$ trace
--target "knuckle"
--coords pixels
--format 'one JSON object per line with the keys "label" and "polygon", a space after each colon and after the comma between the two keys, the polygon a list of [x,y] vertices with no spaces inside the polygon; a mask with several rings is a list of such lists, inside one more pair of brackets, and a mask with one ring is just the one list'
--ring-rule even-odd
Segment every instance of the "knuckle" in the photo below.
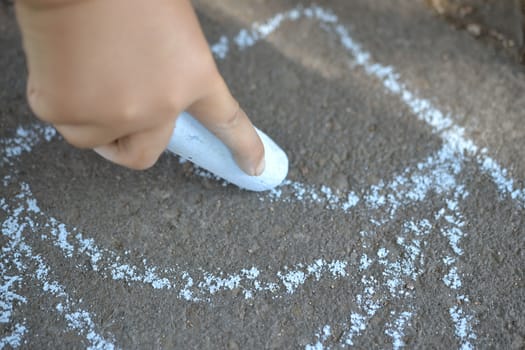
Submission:
{"label": "knuckle", "polygon": [[149,157],[139,156],[139,157],[131,159],[125,165],[124,163],[125,166],[134,170],[146,170],[150,168],[156,163],[157,159],[157,157]]}
{"label": "knuckle", "polygon": [[225,129],[233,129],[239,125],[240,122],[241,124],[242,118],[242,113],[241,108],[237,105],[235,112],[224,117],[224,118],[221,122],[221,127]]}
{"label": "knuckle", "polygon": [[116,107],[110,114],[115,116],[120,122],[125,123],[132,123],[141,117],[141,109],[139,105],[135,103],[131,103],[129,99],[125,99],[125,102]]}
{"label": "knuckle", "polygon": [[62,137],[64,138],[67,143],[74,147],[82,149],[87,148],[89,148],[89,144],[87,143],[83,140],[67,132],[61,132]]}
{"label": "knuckle", "polygon": [[139,150],[132,151],[127,153],[124,162],[123,160],[123,165],[134,170],[145,170],[151,168],[157,161],[160,156],[160,154],[156,152],[149,151],[144,149],[137,149]]}
{"label": "knuckle", "polygon": [[88,133],[85,129],[81,127],[64,125],[55,125],[55,127],[59,132],[67,143],[77,148],[84,149],[93,147],[93,136]]}
{"label": "knuckle", "polygon": [[203,54],[195,58],[195,67],[198,67],[197,72],[202,76],[207,78],[211,77],[215,77],[217,75],[221,76],[220,75],[214,60],[212,56],[207,54]]}
{"label": "knuckle", "polygon": [[27,92],[26,93],[29,106],[34,114],[39,118],[45,121],[54,122],[59,114],[60,107],[55,103],[46,95],[36,88],[28,84]]}
{"label": "knuckle", "polygon": [[29,84],[26,93],[29,106],[35,115],[39,118],[47,122],[54,124],[66,124],[79,119],[79,112],[84,109],[81,108],[83,101],[79,101],[78,97],[71,93],[67,93],[63,91],[55,91],[52,95],[46,92]]}
{"label": "knuckle", "polygon": [[212,57],[202,57],[196,65],[195,76],[196,85],[201,92],[207,91],[208,92],[212,92],[218,88],[221,88],[224,83],[223,79]]}
{"label": "knuckle", "polygon": [[166,97],[164,100],[166,104],[164,109],[163,107],[162,111],[163,111],[162,115],[166,115],[170,117],[176,116],[182,112],[186,107],[187,103],[183,97],[183,94],[179,93],[175,93]]}

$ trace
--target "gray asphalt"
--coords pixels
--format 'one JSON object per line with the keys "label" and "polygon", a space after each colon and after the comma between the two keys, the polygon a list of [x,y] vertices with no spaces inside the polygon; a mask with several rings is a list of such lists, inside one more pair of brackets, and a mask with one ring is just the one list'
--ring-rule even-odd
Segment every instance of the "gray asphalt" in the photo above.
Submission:
{"label": "gray asphalt", "polygon": [[76,348],[321,349],[354,348],[521,349],[525,347],[525,190],[524,68],[500,46],[456,28],[435,14],[423,1],[324,1],[320,7],[294,1],[198,1],[194,3],[222,73],[251,119],[287,151],[290,159],[289,181],[272,193],[256,194],[237,189],[166,153],[152,170],[136,173],[105,162],[91,152],[71,148],[49,127],[37,123],[24,102],[25,67],[12,11],[0,12],[0,221],[2,225],[0,265],[0,348]]}

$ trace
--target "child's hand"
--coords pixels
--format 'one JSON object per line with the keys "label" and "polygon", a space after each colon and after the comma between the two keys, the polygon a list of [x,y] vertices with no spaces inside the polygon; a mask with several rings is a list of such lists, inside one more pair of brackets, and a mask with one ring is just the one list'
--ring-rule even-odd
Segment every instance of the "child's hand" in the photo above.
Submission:
{"label": "child's hand", "polygon": [[240,167],[250,175],[261,174],[264,166],[264,148],[248,118],[231,95],[215,64],[190,3],[183,0],[16,0],[16,11],[23,38],[29,72],[27,93],[30,106],[38,117],[53,124],[69,143],[81,148],[92,148],[104,157],[114,162],[131,168],[142,169],[152,166],[166,147],[172,132],[177,115],[185,109],[219,137],[232,151]]}

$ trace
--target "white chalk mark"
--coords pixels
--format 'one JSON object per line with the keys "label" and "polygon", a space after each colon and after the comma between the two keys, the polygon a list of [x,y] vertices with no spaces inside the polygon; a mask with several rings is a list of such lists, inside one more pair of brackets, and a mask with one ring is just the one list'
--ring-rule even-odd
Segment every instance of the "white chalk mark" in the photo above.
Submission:
{"label": "white chalk mark", "polygon": [[393,67],[385,65],[372,61],[372,55],[363,49],[361,45],[354,41],[349,34],[347,28],[339,24],[335,28],[335,32],[339,35],[342,45],[354,56],[356,65],[362,67],[366,73],[382,81],[385,90],[400,97],[401,101],[405,103],[419,119],[425,122],[432,127],[434,133],[438,135],[447,143],[455,149],[458,154],[466,154],[477,159],[483,171],[490,175],[493,181],[497,186],[501,194],[508,194],[522,206],[525,206],[525,189],[516,188],[513,180],[508,177],[508,171],[499,165],[494,159],[487,155],[487,149],[480,150],[473,141],[467,138],[465,128],[456,125],[453,118],[440,110],[430,101],[420,97],[405,84],[401,81],[400,76]]}
{"label": "white chalk mark", "polygon": [[23,342],[23,340],[22,340],[24,336],[27,332],[27,330],[26,326],[19,323],[18,323],[14,325],[14,329],[11,333],[11,334],[4,336],[0,339],[0,349],[4,348],[8,345],[13,348],[17,348],[21,346]]}
{"label": "white chalk mark", "polygon": [[309,279],[319,280],[322,276],[335,279],[347,277],[347,262],[340,260],[327,261],[319,258],[309,265],[298,264],[276,272],[273,279],[261,279],[259,269],[255,267],[243,268],[237,273],[226,274],[222,273],[214,274],[202,270],[193,274],[178,267],[162,269],[149,265],[145,259],[140,266],[130,262],[126,256],[119,256],[115,252],[97,246],[92,238],[87,238],[74,228],[71,229],[56,219],[43,214],[28,185],[22,182],[20,192],[15,197],[18,201],[18,214],[5,209],[8,215],[22,215],[31,222],[41,222],[39,229],[40,236],[44,241],[49,242],[61,250],[66,258],[84,256],[89,258],[93,270],[98,272],[102,277],[125,281],[129,283],[142,283],[150,286],[155,289],[179,289],[178,293],[183,299],[196,302],[203,301],[209,301],[212,296],[221,291],[230,291],[236,289],[241,289],[246,297],[250,298],[258,292],[266,292],[276,295],[281,289],[292,293]]}
{"label": "white chalk mark", "polygon": [[325,325],[320,333],[317,333],[315,336],[317,340],[315,344],[309,344],[305,346],[305,350],[324,350],[325,348],[325,344],[332,334],[331,329],[329,325]]}
{"label": "white chalk mark", "polygon": [[210,48],[215,57],[219,59],[223,59],[226,58],[228,52],[229,40],[225,35],[221,36],[218,42],[212,45],[211,46]]}
{"label": "white chalk mark", "polygon": [[484,148],[481,155],[478,158],[478,162],[480,165],[482,170],[489,174],[499,190],[500,194],[510,194],[511,198],[516,201],[525,206],[525,189],[516,188],[515,183],[513,179],[508,177],[508,173],[507,169],[502,168],[494,159],[486,155],[487,151]]}
{"label": "white chalk mark", "polygon": [[[384,333],[392,338],[393,338],[393,349],[396,350],[400,349],[406,345],[403,340],[404,334],[404,330],[409,322],[413,315],[412,312],[404,311],[399,316],[396,320],[392,323],[387,324],[387,328]],[[394,316],[396,314],[393,312]]]}
{"label": "white chalk mark", "polygon": [[[141,267],[130,263],[124,263],[126,257],[117,256],[113,251],[102,249],[95,244],[93,239],[85,237],[74,228],[70,228],[53,217],[48,217],[41,212],[27,185],[23,183],[20,195],[27,201],[26,215],[32,215],[45,222],[41,231],[42,237],[62,250],[66,258],[81,254],[87,256],[90,260],[93,270],[98,271],[107,278],[148,284],[157,289],[169,289],[176,285],[182,286],[189,272],[177,268],[160,270],[143,263]],[[429,191],[440,193],[448,192],[455,184],[455,178],[461,167],[453,152],[445,144],[442,149],[425,161],[417,165],[416,170],[406,169],[402,175],[394,176],[392,182],[375,185],[364,193],[382,193],[386,200],[377,202],[368,199],[362,204],[367,206],[372,219],[376,210],[380,216],[386,207],[392,218],[399,208],[425,199]],[[337,277],[345,275],[343,267],[348,263],[344,261],[327,262],[322,260],[320,271],[318,261],[307,267],[299,265],[276,273],[278,280],[253,281],[238,273],[227,275],[214,275],[203,272],[201,281],[195,276],[191,276],[195,284],[182,289],[181,294],[187,301],[192,294],[192,301],[205,301],[219,291],[240,288],[250,297],[258,292],[268,291],[275,295],[283,286],[288,293],[292,292],[312,275],[307,270],[317,268],[316,277],[320,272],[328,276]],[[287,195],[280,198],[285,202],[296,201],[309,201],[323,205],[328,205],[335,210],[345,210],[344,196],[339,197],[326,187],[320,189],[295,182],[288,182],[281,190]],[[361,261],[361,270],[365,270],[372,261],[364,255]],[[388,274],[392,275],[403,266],[390,266]],[[330,271],[329,264],[339,264],[339,272]],[[392,290],[396,289],[396,281],[392,280]]]}
{"label": "white chalk mark", "polygon": [[[53,218],[47,218],[41,212],[27,185],[22,184],[22,193],[16,197],[22,199],[26,206],[26,215],[41,215],[40,221],[49,220],[44,226],[49,232],[42,230],[43,237],[61,249],[66,257],[79,253],[89,256],[94,269],[107,276],[109,271],[112,279],[122,279],[128,282],[139,282],[150,284],[155,288],[169,288],[177,283],[176,279],[171,281],[166,277],[161,277],[155,274],[153,268],[145,264],[140,268],[129,264],[121,263],[124,259],[111,252],[97,247],[92,239],[86,238],[80,233],[73,232],[69,233],[66,227]],[[416,173],[407,168],[405,176],[395,176],[393,182],[376,186],[374,191],[380,190],[386,193],[389,200],[379,203],[367,202],[372,208],[381,209],[385,205],[393,215],[399,206],[423,200],[428,192],[436,186],[445,184],[441,191],[449,190],[448,186],[453,186],[455,181],[441,181],[442,177],[454,179],[454,174],[449,174],[455,167],[449,167],[449,158],[453,154],[444,147],[437,155],[418,165]],[[346,272],[342,273],[341,266],[346,266],[347,262],[339,261],[329,263],[319,260],[308,266],[298,265],[291,269],[277,272],[278,281],[250,281],[252,285],[243,286],[242,290],[246,298],[252,298],[257,291],[269,291],[278,297],[281,284],[289,292],[293,292],[307,280],[306,275],[319,279],[319,274],[330,269],[329,266],[338,266],[337,270],[331,271],[332,275],[345,276]],[[186,280],[186,285],[179,281],[180,286],[179,295],[189,301],[209,301],[211,296],[219,290],[230,290],[236,287],[241,279],[237,279],[236,275],[206,276],[203,281],[195,283],[193,278],[187,272],[183,272],[184,277],[179,280]],[[297,190],[290,198],[297,195],[317,203],[336,203],[332,194],[326,196],[327,190],[317,191],[310,187],[295,183],[291,187]],[[351,343],[353,337],[366,328],[365,321],[373,315],[354,313],[351,317],[353,325],[346,339]],[[361,301],[366,309],[375,313],[379,304],[369,301]],[[398,186],[410,184],[415,181],[418,186],[403,186],[411,189],[405,193],[397,190]],[[162,271],[168,275],[181,272],[172,270]],[[398,271],[391,268],[388,273],[392,275]],[[400,287],[398,283],[391,288]],[[371,293],[370,287],[366,292]]]}
{"label": "white chalk mark", "polygon": [[412,292],[404,288],[406,281],[410,279],[415,281],[423,271],[422,266],[417,265],[422,265],[421,254],[421,247],[423,243],[419,238],[409,238],[411,237],[426,236],[430,234],[430,228],[428,220],[424,219],[417,223],[411,220],[405,223],[403,233],[397,237],[396,242],[404,252],[402,258],[394,257],[394,261],[387,259],[387,253],[385,249],[381,248],[378,253],[379,259],[378,263],[384,266],[383,273],[385,280],[385,284],[390,292],[391,296],[408,296]]}
{"label": "white chalk mark", "polygon": [[462,283],[457,271],[457,267],[453,266],[449,271],[443,278],[443,281],[445,285],[452,289],[458,289],[461,287]]}
{"label": "white chalk mark", "polygon": [[[474,349],[474,345],[470,342],[478,338],[477,337],[473,330],[472,325],[475,321],[472,315],[467,313],[464,309],[458,305],[453,305],[455,306],[450,307],[449,312],[455,326],[455,335],[461,340],[460,347],[461,350],[470,350]],[[461,302],[465,300],[465,298],[459,298],[458,301]]]}
{"label": "white chalk mark", "polygon": [[22,281],[22,278],[19,276],[9,276],[6,265],[7,263],[6,258],[4,254],[2,254],[2,260],[0,263],[0,276],[2,280],[2,284],[0,286],[0,323],[9,323],[11,319],[14,303],[27,303],[27,299],[24,297],[14,292],[13,289],[14,285]]}
{"label": "white chalk mark", "polygon": [[341,339],[341,343],[344,345],[354,345],[354,338],[362,334],[366,330],[369,321],[381,307],[384,299],[383,297],[376,297],[376,291],[379,286],[378,281],[372,276],[363,275],[361,282],[364,287],[363,293],[356,296],[356,302],[360,311],[350,313],[349,328],[344,333]]}
{"label": "white chalk mark", "polygon": [[[472,326],[477,322],[472,312],[468,312],[466,308],[470,303],[468,296],[458,293],[462,286],[462,281],[456,265],[457,259],[447,255],[442,262],[449,268],[448,272],[443,278],[443,283],[453,291],[457,292],[456,297],[458,304],[450,307],[449,312],[455,328],[455,334],[458,338],[461,344],[460,349],[467,350],[473,349],[472,341],[478,338]],[[462,185],[457,186],[452,194],[452,198],[446,201],[446,207],[439,210],[435,218],[443,222],[441,230],[441,234],[447,238],[452,250],[458,257],[462,255],[463,251],[459,245],[460,241],[465,235],[462,228],[465,226],[465,220],[460,209],[459,201],[467,198],[469,194]]]}
{"label": "white chalk mark", "polygon": [[360,263],[359,270],[362,271],[363,271],[369,268],[373,262],[373,260],[369,258],[367,254],[365,253],[364,252],[360,259]]}
{"label": "white chalk mark", "polygon": [[[70,328],[77,330],[80,334],[85,336],[89,343],[89,349],[98,349],[111,350],[115,348],[114,344],[103,337],[98,333],[90,315],[87,311],[73,308],[74,304],[62,285],[58,282],[49,278],[50,269],[41,256],[33,253],[33,249],[25,242],[24,232],[30,231],[34,232],[39,228],[27,213],[32,212],[40,213],[34,209],[35,203],[25,196],[30,195],[28,186],[23,184],[21,193],[15,196],[16,203],[12,203],[12,207],[2,198],[1,210],[7,214],[7,219],[1,223],[2,235],[7,239],[7,243],[2,249],[2,262],[8,257],[10,265],[15,267],[22,274],[27,276],[30,265],[35,265],[34,272],[31,277],[40,283],[44,292],[60,301],[62,306],[59,311],[67,321]],[[7,338],[16,346],[20,345],[15,336],[20,337],[25,333],[25,326],[20,326],[12,338]]]}
{"label": "white chalk mark", "polygon": [[[423,254],[420,247],[426,243],[423,239],[431,234],[432,225],[428,219],[422,219],[418,221],[409,220],[404,223],[402,235],[398,236],[396,242],[402,250],[402,258],[390,257],[393,261],[388,260],[390,253],[386,248],[379,248],[376,254],[378,258],[377,263],[384,266],[382,283],[373,276],[368,277],[364,274],[361,281],[364,288],[362,293],[355,296],[359,311],[351,311],[348,323],[341,324],[340,328],[344,329],[344,335],[341,340],[341,345],[348,346],[354,345],[355,338],[361,335],[367,328],[370,319],[382,308],[382,304],[387,300],[394,300],[414,296],[414,290],[405,288],[405,282],[409,279],[415,280],[423,272],[424,266]],[[408,321],[412,316],[413,312],[403,312],[400,317],[393,324],[389,324],[385,332],[393,338],[393,347],[397,349],[403,346],[404,329]],[[368,269],[374,262],[365,255],[361,259],[359,267],[360,271]],[[385,288],[390,291],[390,296],[383,294],[378,295],[377,291]]]}
{"label": "white chalk mark", "polygon": [[[13,324],[12,314],[16,303],[27,303],[27,298],[15,292],[15,288],[19,288],[22,278],[21,276],[12,275],[8,270],[10,256],[8,255],[9,249],[7,246],[3,246],[0,252],[0,320],[0,324]],[[0,349],[2,349],[8,345],[13,348],[17,348],[22,344],[24,335],[27,333],[27,328],[24,324],[16,323],[13,328],[13,330],[10,334],[0,337]],[[0,208],[4,208],[6,204],[4,199],[0,199]]]}
{"label": "white chalk mark", "polygon": [[30,152],[35,145],[41,142],[42,139],[48,142],[56,136],[56,130],[52,127],[39,124],[33,124],[28,127],[24,127],[20,126],[17,128],[14,136],[10,138],[0,139],[0,167],[10,164],[12,159],[16,159],[24,153]]}
{"label": "white chalk mark", "polygon": [[[18,323],[14,323],[12,316],[15,305],[22,303],[27,303],[27,298],[14,291],[19,288],[23,277],[11,274],[14,273],[7,268],[13,264],[11,263],[12,255],[16,254],[9,245],[3,245],[0,250],[0,324],[13,324],[13,329],[10,334],[4,335],[0,338],[0,350],[8,345],[13,348],[17,348],[22,344],[24,335],[28,332],[25,324]],[[6,211],[8,206],[4,198],[0,198],[0,210]],[[0,227],[2,230],[2,235],[4,235],[3,223]]]}

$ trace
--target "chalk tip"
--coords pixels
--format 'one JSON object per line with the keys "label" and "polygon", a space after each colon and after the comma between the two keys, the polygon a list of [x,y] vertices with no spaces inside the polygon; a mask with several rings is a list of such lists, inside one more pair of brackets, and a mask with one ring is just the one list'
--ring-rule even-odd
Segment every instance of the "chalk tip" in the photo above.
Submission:
{"label": "chalk tip", "polygon": [[168,145],[168,150],[174,153],[221,178],[243,189],[260,192],[270,190],[281,184],[287,176],[288,170],[288,158],[283,150],[269,137],[263,132],[255,128],[263,144],[265,152],[264,160],[254,174],[261,173],[257,176],[249,175],[239,168],[230,151],[221,141],[188,113],[182,113],[178,118],[172,136]]}

